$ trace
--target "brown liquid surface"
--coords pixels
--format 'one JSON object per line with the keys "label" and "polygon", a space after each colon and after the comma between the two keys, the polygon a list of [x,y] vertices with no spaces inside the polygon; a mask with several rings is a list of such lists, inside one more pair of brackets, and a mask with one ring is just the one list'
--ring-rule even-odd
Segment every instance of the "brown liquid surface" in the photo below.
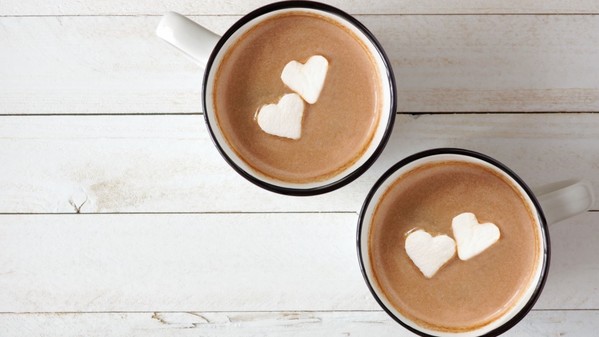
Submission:
{"label": "brown liquid surface", "polygon": [[[303,12],[290,12],[268,19],[244,34],[227,53],[216,75],[214,98],[216,115],[221,129],[229,144],[246,163],[266,175],[280,180],[297,183],[324,180],[353,164],[365,150],[371,140],[379,119],[380,81],[372,56],[353,34],[326,18]],[[295,60],[304,63],[312,55],[322,55],[328,60],[329,66],[325,82],[318,101],[312,105],[305,103],[301,139],[294,140],[273,136],[262,131],[254,119],[257,111],[264,104],[276,103],[284,94],[293,92],[279,78],[286,63]]]}
{"label": "brown liquid surface", "polygon": [[[374,213],[369,242],[371,261],[376,280],[387,298],[399,312],[422,326],[441,331],[457,331],[472,330],[493,321],[515,305],[532,278],[538,258],[538,231],[528,206],[511,184],[488,169],[475,164],[448,162],[422,166],[403,175],[386,193]],[[424,229],[433,236],[444,234],[454,238],[451,227],[452,218],[463,212],[473,212],[480,223],[491,222],[499,227],[501,235],[500,240],[480,254],[466,261],[461,261],[456,255],[430,279],[425,278],[405,253],[405,234],[415,228]]]}

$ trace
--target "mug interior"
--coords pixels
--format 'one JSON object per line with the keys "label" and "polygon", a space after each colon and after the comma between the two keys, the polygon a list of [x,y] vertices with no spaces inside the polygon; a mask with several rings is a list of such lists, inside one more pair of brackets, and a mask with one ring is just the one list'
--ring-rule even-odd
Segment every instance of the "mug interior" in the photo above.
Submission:
{"label": "mug interior", "polygon": [[[367,29],[349,15],[329,6],[317,3],[289,1],[266,6],[251,13],[236,23],[223,37],[216,47],[208,64],[204,82],[204,90],[203,94],[205,118],[215,144],[223,156],[238,173],[259,186],[275,192],[296,195],[307,195],[323,193],[335,189],[348,183],[364,172],[371,165],[381,152],[387,141],[392,128],[395,116],[395,84],[390,65],[382,49]],[[333,20],[353,33],[367,48],[374,60],[381,84],[382,101],[378,123],[375,128],[373,136],[366,149],[354,163],[333,176],[319,181],[300,183],[296,183],[279,180],[265,175],[247,164],[230,146],[217,122],[213,97],[213,90],[217,71],[228,49],[235,44],[242,35],[257,24],[272,17],[289,12],[302,12],[316,14]]]}
{"label": "mug interior", "polygon": [[[401,161],[384,174],[371,190],[365,202],[360,215],[357,237],[357,244],[360,266],[364,277],[371,292],[377,301],[389,315],[405,327],[414,332],[424,336],[481,336],[485,335],[494,336],[505,331],[522,319],[531,308],[540,293],[546,277],[549,253],[546,224],[538,203],[526,185],[512,172],[500,163],[486,156],[470,151],[455,149],[435,149],[416,154]],[[533,212],[535,225],[539,240],[536,262],[532,280],[527,286],[519,301],[501,316],[497,319],[482,327],[464,332],[447,332],[428,329],[417,324],[400,313],[386,297],[376,282],[370,261],[369,244],[370,229],[375,210],[381,198],[394,182],[407,172],[426,164],[446,162],[448,161],[457,161],[478,164],[495,172],[509,181],[518,191]]]}

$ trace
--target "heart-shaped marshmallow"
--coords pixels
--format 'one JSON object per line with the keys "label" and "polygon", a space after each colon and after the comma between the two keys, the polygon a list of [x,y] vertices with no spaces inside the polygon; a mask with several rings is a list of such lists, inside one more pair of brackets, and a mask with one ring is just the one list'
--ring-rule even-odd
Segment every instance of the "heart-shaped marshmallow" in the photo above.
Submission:
{"label": "heart-shaped marshmallow", "polygon": [[406,253],[426,278],[430,278],[448,261],[455,255],[455,243],[453,239],[446,235],[440,235],[433,238],[430,234],[423,230],[416,230],[408,235],[405,242]]}
{"label": "heart-shaped marshmallow", "polygon": [[315,55],[310,57],[306,63],[302,64],[294,60],[289,62],[284,68],[281,75],[282,81],[290,88],[300,95],[308,103],[313,104],[317,101],[324,84],[328,68],[328,62],[326,58],[320,55]]}
{"label": "heart-shaped marshmallow", "polygon": [[488,223],[480,224],[474,214],[466,212],[467,213],[462,213],[452,219],[452,224],[453,234],[457,244],[458,255],[461,260],[467,260],[481,253],[499,240],[500,236],[499,228],[494,223]]}
{"label": "heart-shaped marshmallow", "polygon": [[302,120],[304,107],[304,103],[300,96],[296,94],[284,94],[277,104],[271,104],[263,105],[259,110],[256,117],[257,122],[261,129],[265,132],[276,136],[294,139],[299,139],[301,136]]}

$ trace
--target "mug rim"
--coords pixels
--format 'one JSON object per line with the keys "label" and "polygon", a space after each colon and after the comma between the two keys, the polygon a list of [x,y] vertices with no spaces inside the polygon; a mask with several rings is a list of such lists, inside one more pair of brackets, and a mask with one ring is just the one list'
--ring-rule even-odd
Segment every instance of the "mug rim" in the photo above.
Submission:
{"label": "mug rim", "polygon": [[[212,51],[206,65],[203,78],[202,101],[204,119],[213,143],[222,157],[235,171],[247,180],[256,185],[269,191],[285,195],[298,196],[309,196],[327,193],[342,187],[355,180],[370,168],[383,151],[391,135],[397,111],[396,83],[391,63],[380,43],[375,37],[364,25],[351,15],[335,7],[323,3],[308,1],[282,1],[269,4],[254,10],[245,15],[233,24],[220,38]],[[216,138],[207,109],[206,99],[208,78],[215,59],[224,45],[235,32],[252,20],[260,16],[275,11],[289,8],[310,9],[326,12],[339,17],[355,27],[371,42],[387,72],[381,74],[384,84],[389,86],[390,107],[388,112],[381,111],[381,114],[389,113],[389,117],[385,126],[382,137],[369,157],[359,166],[347,174],[335,180],[322,185],[306,188],[282,186],[265,181],[246,171],[229,156]],[[386,82],[384,79],[386,74]]]}
{"label": "mug rim", "polygon": [[[543,289],[547,279],[550,262],[551,252],[548,225],[540,204],[533,192],[518,175],[505,165],[492,157],[475,151],[458,148],[435,148],[413,154],[401,160],[388,169],[371,188],[366,197],[359,214],[356,238],[357,253],[360,270],[370,292],[381,308],[395,321],[408,330],[422,337],[435,337],[405,323],[390,310],[383,302],[373,286],[365,267],[362,251],[362,229],[366,222],[365,213],[372,202],[379,202],[372,199],[378,190],[396,171],[413,162],[428,157],[447,154],[470,157],[481,160],[499,169],[515,181],[529,197],[536,211],[540,226],[541,240],[544,244],[542,264],[539,278],[532,294],[523,307],[511,318],[496,328],[480,336],[485,337],[497,336],[506,332],[522,320],[530,311],[538,299]],[[462,334],[456,331],[455,336],[459,336]],[[364,239],[368,239],[370,235],[366,234]]]}

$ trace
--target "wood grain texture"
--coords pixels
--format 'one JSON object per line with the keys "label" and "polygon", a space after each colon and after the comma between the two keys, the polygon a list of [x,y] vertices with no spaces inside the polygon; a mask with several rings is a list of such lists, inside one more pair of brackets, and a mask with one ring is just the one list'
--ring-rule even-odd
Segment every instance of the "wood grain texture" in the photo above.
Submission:
{"label": "wood grain texture", "polygon": [[[368,15],[359,17],[380,40],[392,61],[398,84],[398,111],[403,112],[454,112],[599,111],[599,25],[599,15],[555,15],[415,15]],[[77,17],[0,17],[0,38],[3,48],[0,58],[0,114],[115,113],[187,113],[201,111],[201,80],[202,70],[154,35],[154,30],[160,18],[156,16],[124,17]],[[223,33],[239,16],[195,16],[194,20],[219,33]]]}
{"label": "wood grain texture", "polygon": [[[41,0],[20,1],[16,0],[4,0],[3,5],[0,9],[0,15],[145,15],[149,14],[160,15],[167,11],[172,10],[187,14],[205,15],[244,14],[263,5],[273,2],[269,0],[228,0],[224,1],[214,0],[197,1],[181,0],[169,0],[157,2],[151,1],[130,1],[124,2],[113,0],[97,1],[89,0],[71,1],[57,5]],[[537,1],[533,0],[385,0],[367,2],[358,0],[336,0],[323,2],[333,5],[353,14],[493,14],[530,13],[534,14],[545,13],[568,13],[572,14],[581,13],[599,13],[599,4],[592,0],[572,0],[568,1],[552,0]]]}
{"label": "wood grain texture", "polygon": [[[281,311],[376,310],[380,309],[369,293],[358,267],[355,244],[357,214],[298,213],[294,214],[116,215],[0,215],[0,312],[193,311]],[[551,228],[552,262],[547,284],[535,309],[599,309],[599,265],[595,257],[599,254],[598,237],[599,212],[591,212],[563,222]]]}
{"label": "wood grain texture", "polygon": [[0,312],[107,311],[142,311],[301,310],[370,309],[377,308],[361,278],[356,258],[354,239],[357,216],[350,214],[218,214],[213,215],[86,215],[52,216],[0,216]]}
{"label": "wood grain texture", "polygon": [[329,194],[305,198],[282,196],[258,188],[234,172],[219,155],[207,134],[202,115],[122,116],[36,116],[0,117],[0,213],[40,213],[183,212],[223,212],[358,211],[368,191],[381,174],[399,160],[414,152],[437,147],[460,147],[483,152],[503,162],[514,170],[532,187],[568,179],[583,178],[592,181],[599,196],[599,144],[598,140],[599,114],[464,114],[460,115],[398,115],[391,139],[378,161],[361,177],[350,185]]}
{"label": "wood grain texture", "polygon": [[[0,334],[15,337],[107,337],[188,337],[235,336],[258,337],[273,335],[284,337],[290,336],[297,337],[363,337],[407,337],[415,335],[402,328],[381,311],[367,312],[232,312],[216,313],[212,312],[96,313],[0,314]],[[589,332],[599,329],[599,311],[561,311],[533,311],[515,327],[503,336],[508,337],[572,336],[589,336]]]}

